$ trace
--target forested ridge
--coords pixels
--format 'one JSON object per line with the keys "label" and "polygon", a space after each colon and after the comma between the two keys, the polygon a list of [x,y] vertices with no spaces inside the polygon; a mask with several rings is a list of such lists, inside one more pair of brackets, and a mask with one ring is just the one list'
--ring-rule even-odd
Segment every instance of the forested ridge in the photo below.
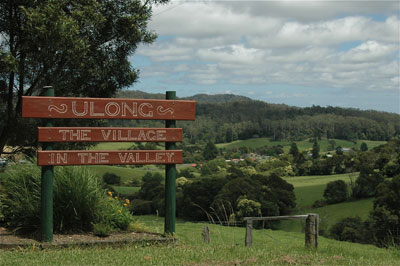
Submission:
{"label": "forested ridge", "polygon": [[[251,99],[246,97],[227,94],[212,95],[201,94],[190,97],[181,98],[187,100],[196,100],[196,122],[179,122],[178,125],[184,128],[185,137],[191,142],[213,140],[217,143],[228,142],[239,139],[246,139],[254,137],[269,137],[275,140],[298,140],[310,137],[343,139],[350,140],[387,140],[400,134],[400,115],[392,113],[370,110],[365,111],[353,108],[329,107],[314,106],[303,108],[290,106],[282,104],[273,104]],[[123,91],[118,93],[116,97],[139,98],[155,98],[161,99],[166,97],[162,94],[153,94],[137,91]]]}

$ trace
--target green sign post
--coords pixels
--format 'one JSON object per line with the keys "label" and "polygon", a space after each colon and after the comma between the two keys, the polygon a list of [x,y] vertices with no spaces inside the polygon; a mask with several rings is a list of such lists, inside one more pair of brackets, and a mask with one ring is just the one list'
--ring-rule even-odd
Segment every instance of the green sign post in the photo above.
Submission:
{"label": "green sign post", "polygon": [[[42,166],[41,185],[41,238],[42,242],[51,242],[53,239],[53,188],[54,170],[52,165]],[[45,96],[54,97],[54,89],[50,86],[46,86]],[[52,150],[52,143],[48,142],[49,143],[43,143],[43,150]],[[45,119],[45,127],[53,127],[53,119]]]}
{"label": "green sign post", "polygon": [[[169,164],[165,166],[165,174],[166,178],[165,185],[165,217],[164,230],[165,234],[173,234],[175,231],[176,202],[176,164]],[[176,91],[166,91],[166,100],[176,100]],[[166,120],[165,123],[166,128],[176,128],[176,120]],[[165,142],[165,150],[175,150],[176,146],[175,142]]]}

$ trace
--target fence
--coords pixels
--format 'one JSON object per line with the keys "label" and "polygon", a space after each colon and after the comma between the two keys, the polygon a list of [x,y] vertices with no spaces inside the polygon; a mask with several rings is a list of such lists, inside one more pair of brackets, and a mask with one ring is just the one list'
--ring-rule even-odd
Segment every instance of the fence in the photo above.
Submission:
{"label": "fence", "polygon": [[317,248],[318,244],[319,214],[308,214],[306,215],[280,216],[262,217],[246,217],[243,219],[246,223],[245,246],[250,248],[252,245],[252,239],[253,221],[281,220],[304,219],[306,220],[305,231],[305,246],[309,248]]}

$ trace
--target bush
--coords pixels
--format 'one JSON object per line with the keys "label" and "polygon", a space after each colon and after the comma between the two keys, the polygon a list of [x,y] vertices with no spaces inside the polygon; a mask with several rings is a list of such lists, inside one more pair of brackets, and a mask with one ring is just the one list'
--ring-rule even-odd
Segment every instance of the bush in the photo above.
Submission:
{"label": "bush", "polygon": [[[93,224],[102,223],[110,225],[116,230],[126,230],[132,217],[126,207],[125,209],[120,202],[107,196],[101,185],[97,177],[84,167],[55,167],[54,189],[53,200],[53,228],[55,233],[64,233],[86,231],[92,231]],[[37,232],[40,228],[40,218],[41,172],[40,168],[32,164],[19,165],[13,169],[9,170],[1,180],[3,209],[6,225],[11,229],[22,232]]]}
{"label": "bush", "polygon": [[102,178],[105,183],[111,185],[120,185],[121,181],[121,177],[113,173],[110,173],[106,172],[103,176]]}
{"label": "bush", "polygon": [[132,201],[131,210],[132,214],[137,215],[143,215],[152,214],[154,213],[152,207],[152,202],[151,200],[147,200],[135,199]]}
{"label": "bush", "polygon": [[335,181],[329,182],[326,187],[323,195],[326,200],[327,204],[333,204],[343,202],[347,200],[348,196],[347,188],[347,184],[342,180],[337,180]]}
{"label": "bush", "polygon": [[380,173],[375,171],[371,169],[361,169],[360,174],[355,183],[355,185],[353,189],[353,196],[356,198],[360,198],[373,197],[375,194],[376,189],[381,182],[383,182],[384,179]]}
{"label": "bush", "polygon": [[342,241],[356,242],[363,243],[364,241],[363,237],[364,235],[363,231],[364,225],[360,217],[348,217],[341,220],[331,227],[330,232],[330,234],[334,239]]}
{"label": "bush", "polygon": [[93,234],[100,237],[106,237],[110,235],[113,229],[110,225],[102,223],[95,223],[97,224],[93,224]]}

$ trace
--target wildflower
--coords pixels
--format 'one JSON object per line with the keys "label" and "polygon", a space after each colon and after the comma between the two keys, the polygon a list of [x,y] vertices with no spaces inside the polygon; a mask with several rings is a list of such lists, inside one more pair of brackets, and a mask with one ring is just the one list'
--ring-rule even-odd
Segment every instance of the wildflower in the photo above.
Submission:
{"label": "wildflower", "polygon": [[112,193],[113,192],[109,191],[108,194],[111,198],[112,197]]}
{"label": "wildflower", "polygon": [[129,204],[131,202],[129,201],[131,200],[127,199],[125,200],[126,204]]}
{"label": "wildflower", "polygon": [[118,196],[113,197],[116,199],[118,199]]}
{"label": "wildflower", "polygon": [[124,203],[123,206],[127,207],[129,205],[126,203]]}
{"label": "wildflower", "polygon": [[122,213],[122,212],[119,208],[117,211],[118,213]]}

